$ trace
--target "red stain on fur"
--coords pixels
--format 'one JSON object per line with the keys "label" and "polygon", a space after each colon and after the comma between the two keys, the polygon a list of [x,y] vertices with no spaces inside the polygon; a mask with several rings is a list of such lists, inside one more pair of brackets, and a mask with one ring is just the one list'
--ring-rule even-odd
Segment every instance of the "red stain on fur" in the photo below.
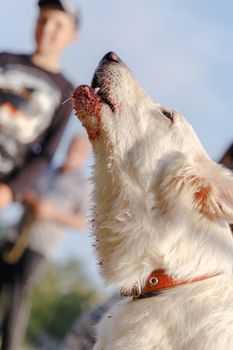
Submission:
{"label": "red stain on fur", "polygon": [[85,127],[87,131],[90,141],[92,141],[100,137],[101,133],[100,117],[101,111],[103,107],[103,103],[100,98],[91,87],[85,86],[78,86],[74,91],[72,96],[73,106],[76,112],[77,117],[78,117]]}
{"label": "red stain on fur", "polygon": [[207,207],[208,202],[211,191],[211,187],[209,186],[204,187],[200,188],[200,190],[194,193],[194,197],[196,202],[198,202],[198,204],[201,210],[201,212],[205,212]]}

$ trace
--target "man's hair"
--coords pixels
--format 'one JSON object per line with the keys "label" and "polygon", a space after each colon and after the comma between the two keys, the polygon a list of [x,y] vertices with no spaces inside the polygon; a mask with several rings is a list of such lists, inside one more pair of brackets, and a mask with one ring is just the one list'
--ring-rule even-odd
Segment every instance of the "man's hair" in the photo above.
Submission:
{"label": "man's hair", "polygon": [[73,17],[75,21],[76,27],[80,27],[80,11],[76,5],[77,4],[74,4],[73,0],[39,0],[38,3],[39,8],[42,9],[46,7],[52,8],[56,8],[61,10]]}

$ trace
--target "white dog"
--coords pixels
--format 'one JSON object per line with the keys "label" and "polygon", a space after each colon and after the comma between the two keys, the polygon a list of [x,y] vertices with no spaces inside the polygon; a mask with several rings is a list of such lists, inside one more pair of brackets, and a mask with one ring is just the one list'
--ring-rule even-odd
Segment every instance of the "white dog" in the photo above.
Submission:
{"label": "white dog", "polygon": [[93,146],[96,161],[94,178],[95,186],[94,200],[95,232],[101,264],[102,273],[106,280],[117,285],[123,296],[121,302],[104,316],[98,327],[98,340],[94,350],[229,350],[233,350],[233,239],[228,223],[233,222],[233,178],[227,170],[210,160],[189,123],[179,113],[165,109],[151,99],[142,89],[126,66],[115,53],[111,52],[103,57],[93,77],[92,87],[81,85],[74,91],[73,101],[77,114],[87,131]]}

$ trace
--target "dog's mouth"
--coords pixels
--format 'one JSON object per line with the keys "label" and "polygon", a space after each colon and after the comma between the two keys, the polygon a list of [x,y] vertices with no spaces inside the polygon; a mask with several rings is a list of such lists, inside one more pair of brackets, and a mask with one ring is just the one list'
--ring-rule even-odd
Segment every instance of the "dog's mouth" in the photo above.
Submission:
{"label": "dog's mouth", "polygon": [[74,108],[78,117],[87,131],[90,139],[91,140],[99,139],[102,134],[102,111],[104,106],[106,106],[111,114],[115,113],[116,106],[111,99],[108,87],[103,72],[99,72],[97,67],[97,70],[93,77],[92,81],[91,86],[86,85],[82,85],[76,88],[73,93],[72,99]]}
{"label": "dog's mouth", "polygon": [[101,60],[94,74],[90,85],[82,85],[77,87],[74,91],[72,96],[73,106],[79,119],[88,132],[90,139],[94,140],[101,137],[106,134],[109,126],[114,124],[115,120],[119,120],[116,118],[111,118],[112,116],[116,117],[122,114],[122,111],[127,107],[128,99],[128,92],[127,77],[131,78],[131,72],[118,55],[113,52],[108,52]]}
{"label": "dog's mouth", "polygon": [[103,105],[107,105],[112,113],[115,113],[118,103],[112,98],[111,93],[111,85],[108,73],[109,73],[108,67],[109,63],[102,60],[96,70],[94,74],[92,79],[91,86],[87,85],[82,85],[77,87],[74,91],[72,96],[73,104],[75,110],[80,120],[87,117],[95,117],[99,118]]}
{"label": "dog's mouth", "polygon": [[98,68],[93,77],[91,85],[91,88],[94,89],[94,93],[98,95],[99,99],[105,104],[108,105],[112,112],[114,113],[116,108],[109,95],[108,89],[104,85],[99,78],[99,74],[100,68],[99,70]]}

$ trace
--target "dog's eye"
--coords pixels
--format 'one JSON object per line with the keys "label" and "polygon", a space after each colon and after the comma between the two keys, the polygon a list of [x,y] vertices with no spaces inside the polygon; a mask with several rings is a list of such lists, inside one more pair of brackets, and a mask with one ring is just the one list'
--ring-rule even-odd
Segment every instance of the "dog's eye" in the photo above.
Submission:
{"label": "dog's eye", "polygon": [[172,122],[173,120],[173,113],[168,110],[164,109],[161,109],[161,111],[165,117],[171,120]]}

